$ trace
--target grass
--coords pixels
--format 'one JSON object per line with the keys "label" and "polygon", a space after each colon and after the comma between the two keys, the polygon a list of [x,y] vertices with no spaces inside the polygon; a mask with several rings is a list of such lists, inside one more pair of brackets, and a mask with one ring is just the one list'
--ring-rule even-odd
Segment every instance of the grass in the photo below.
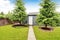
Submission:
{"label": "grass", "polygon": [[0,26],[0,40],[27,40],[28,32],[28,27],[17,27],[15,28],[10,25],[5,25],[7,26]]}
{"label": "grass", "polygon": [[54,27],[54,30],[52,31],[47,31],[40,29],[38,28],[40,27],[34,26],[33,28],[35,33],[36,39],[39,40],[60,40],[60,27]]}

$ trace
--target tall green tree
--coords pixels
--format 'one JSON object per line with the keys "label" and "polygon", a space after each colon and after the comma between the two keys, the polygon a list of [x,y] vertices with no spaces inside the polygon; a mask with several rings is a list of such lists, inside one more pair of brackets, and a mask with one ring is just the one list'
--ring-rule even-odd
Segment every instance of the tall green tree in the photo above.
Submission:
{"label": "tall green tree", "polygon": [[16,5],[14,10],[13,13],[13,21],[18,21],[22,24],[25,20],[27,16],[26,14],[24,5],[23,0],[16,0],[15,5]]}
{"label": "tall green tree", "polygon": [[41,23],[41,25],[45,25],[45,27],[46,29],[48,25],[51,26],[56,26],[59,21],[58,16],[57,14],[56,16],[55,9],[55,3],[51,1],[53,0],[43,0],[41,4],[39,4],[43,7],[40,9],[40,13],[37,18],[37,22],[40,26]]}
{"label": "tall green tree", "polygon": [[0,13],[0,18],[5,18],[5,16],[3,12]]}
{"label": "tall green tree", "polygon": [[5,14],[3,13],[2,11],[0,14],[3,15]]}
{"label": "tall green tree", "polygon": [[5,17],[9,19],[11,21],[13,21],[13,13],[9,11],[8,14],[5,14]]}

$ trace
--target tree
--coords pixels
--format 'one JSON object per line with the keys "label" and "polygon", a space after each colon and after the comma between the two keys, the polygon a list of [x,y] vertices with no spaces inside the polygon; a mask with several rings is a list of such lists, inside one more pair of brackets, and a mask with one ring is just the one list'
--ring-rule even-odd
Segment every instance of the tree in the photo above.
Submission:
{"label": "tree", "polygon": [[13,14],[13,13],[9,11],[8,14],[5,14],[5,17],[9,19],[11,21],[13,21],[13,17],[14,19]]}
{"label": "tree", "polygon": [[2,11],[0,14],[3,15],[5,14],[3,13]]}
{"label": "tree", "polygon": [[57,22],[58,20],[57,26],[60,26],[60,13],[57,13],[56,15],[58,19]]}
{"label": "tree", "polygon": [[0,13],[0,18],[5,18],[5,16],[3,12]]}
{"label": "tree", "polygon": [[13,21],[19,21],[21,25],[23,22],[24,22],[27,16],[25,12],[25,8],[23,3],[22,0],[16,0],[15,4],[16,6],[13,12]]}
{"label": "tree", "polygon": [[40,24],[45,25],[45,27],[46,29],[48,25],[51,26],[56,26],[59,21],[58,15],[56,15],[55,10],[55,3],[50,0],[43,0],[41,4],[39,4],[43,7],[40,9],[40,13],[37,18],[37,22],[40,26]]}

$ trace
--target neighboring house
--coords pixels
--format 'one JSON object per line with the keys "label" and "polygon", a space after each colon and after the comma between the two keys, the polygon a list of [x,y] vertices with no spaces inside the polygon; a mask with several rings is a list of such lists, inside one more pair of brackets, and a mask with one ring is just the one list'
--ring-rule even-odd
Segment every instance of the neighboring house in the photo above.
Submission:
{"label": "neighboring house", "polygon": [[36,22],[36,18],[39,13],[40,12],[32,12],[28,14],[28,21],[27,21],[29,25],[36,25],[37,23]]}

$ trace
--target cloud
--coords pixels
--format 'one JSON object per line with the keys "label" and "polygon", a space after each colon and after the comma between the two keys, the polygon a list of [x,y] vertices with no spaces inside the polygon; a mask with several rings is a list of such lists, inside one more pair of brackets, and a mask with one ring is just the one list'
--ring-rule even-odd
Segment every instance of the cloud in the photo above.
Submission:
{"label": "cloud", "polygon": [[26,11],[27,13],[32,12],[38,12],[39,11],[39,7],[34,7],[32,6],[28,7],[30,6],[26,7]]}
{"label": "cloud", "polygon": [[39,12],[39,9],[42,7],[38,5],[25,5],[26,11],[27,13],[32,12]]}
{"label": "cloud", "polygon": [[57,5],[56,8],[56,12],[60,12],[60,5]]}
{"label": "cloud", "polygon": [[14,4],[11,4],[9,0],[0,0],[0,12],[8,13],[8,11],[10,11],[14,9]]}

